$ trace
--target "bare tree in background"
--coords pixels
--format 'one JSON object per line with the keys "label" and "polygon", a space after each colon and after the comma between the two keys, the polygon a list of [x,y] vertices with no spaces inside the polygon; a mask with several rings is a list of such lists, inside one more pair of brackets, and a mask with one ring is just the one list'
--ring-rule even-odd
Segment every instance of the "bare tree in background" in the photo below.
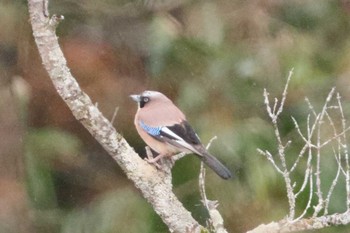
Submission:
{"label": "bare tree in background", "polygon": [[[292,141],[283,142],[279,127],[279,121],[287,96],[287,92],[293,71],[290,71],[280,102],[276,97],[272,105],[270,102],[269,94],[265,88],[263,96],[267,111],[272,123],[277,143],[277,155],[272,155],[271,151],[258,149],[258,152],[267,158],[271,163],[275,170],[283,177],[286,188],[287,197],[289,205],[289,212],[286,218],[276,223],[275,222],[260,226],[249,232],[289,232],[305,230],[313,230],[338,225],[347,225],[350,221],[349,205],[350,201],[349,157],[346,133],[350,129],[347,125],[346,119],[344,115],[340,94],[335,92],[335,88],[332,88],[328,95],[320,112],[318,113],[307,97],[305,100],[309,110],[307,117],[306,130],[302,129],[298,122],[293,116],[291,117],[299,137],[303,143],[298,154],[287,159],[288,149],[294,145]],[[339,184],[340,177],[345,176],[346,202],[346,211],[343,213],[338,213],[329,215],[329,205],[334,190]],[[324,156],[333,156],[337,166],[333,170],[333,180],[330,187],[324,187],[321,177],[322,170],[321,166],[324,161]],[[302,193],[308,194],[308,201],[302,212],[298,216],[296,209],[298,203],[298,199]],[[304,177],[303,181],[293,181],[292,175],[298,169],[304,169]],[[333,155],[326,152],[326,147],[332,148]],[[291,159],[295,161],[289,165],[288,163]],[[317,205],[312,206],[312,203],[316,201]],[[340,121],[340,126],[336,123]],[[312,216],[308,215],[312,211]]]}
{"label": "bare tree in background", "polygon": [[[350,183],[348,150],[346,142],[346,133],[348,129],[341,103],[341,97],[333,88],[330,92],[321,111],[317,112],[311,103],[307,100],[310,112],[307,118],[307,127],[304,133],[297,121],[292,118],[298,133],[304,144],[291,166],[287,161],[287,149],[293,145],[291,141],[283,142],[280,134],[278,122],[286,100],[288,87],[292,74],[290,73],[281,100],[275,99],[272,106],[268,98],[269,93],[265,90],[264,95],[267,111],[273,125],[278,147],[276,156],[268,151],[259,149],[259,152],[269,160],[276,170],[283,178],[285,183],[289,205],[289,212],[286,218],[280,221],[259,226],[250,232],[287,232],[317,229],[337,225],[344,225],[350,223]],[[182,205],[172,191],[170,165],[163,171],[158,170],[141,159],[128,144],[124,138],[114,129],[112,125],[100,112],[87,95],[83,92],[70,72],[58,43],[55,30],[59,22],[64,16],[49,16],[47,0],[28,0],[31,24],[33,29],[33,33],[43,64],[49,75],[58,93],[69,107],[74,115],[116,161],[136,187],[140,189],[143,195],[168,227],[171,232],[208,232],[207,228],[200,225]],[[333,146],[333,156],[338,165],[334,172],[334,178],[332,184],[325,193],[322,187],[321,172],[322,154],[326,146]],[[339,180],[342,175],[346,181],[347,210],[343,213],[329,215],[328,210],[331,197],[334,190],[339,184]],[[201,168],[200,188],[203,201],[210,214],[211,230],[215,232],[227,232],[223,226],[223,221],[221,215],[216,209],[217,203],[206,199],[204,187],[204,169]],[[301,160],[306,160],[305,172],[303,181],[299,183],[293,182],[291,174],[302,165]],[[309,199],[302,213],[296,214],[296,207],[299,195],[304,192],[309,192]],[[337,111],[341,120],[341,126],[339,130],[330,111]],[[324,127],[332,128],[332,135],[325,139],[321,133]],[[314,199],[318,200],[315,207],[311,204]],[[313,208],[312,216],[306,215]],[[336,99],[336,105],[332,104]]]}

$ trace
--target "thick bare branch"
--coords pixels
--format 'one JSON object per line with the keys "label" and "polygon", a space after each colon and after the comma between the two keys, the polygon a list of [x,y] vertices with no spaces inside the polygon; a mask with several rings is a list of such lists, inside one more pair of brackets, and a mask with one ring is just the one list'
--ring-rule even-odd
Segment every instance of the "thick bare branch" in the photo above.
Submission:
{"label": "thick bare branch", "polygon": [[116,161],[130,179],[134,182],[136,187],[140,189],[143,195],[169,228],[171,232],[199,232],[205,228],[200,225],[183,206],[172,192],[171,174],[158,170],[140,158],[121,135],[117,133],[111,124],[101,113],[86,94],[81,90],[78,84],[71,74],[66,64],[66,61],[59,46],[57,37],[55,33],[55,28],[59,22],[63,17],[54,16],[50,18],[48,16],[47,6],[48,2],[45,0],[28,0],[30,19],[33,31],[34,38],[38,48],[43,64],[49,75],[58,93],[71,110],[76,119],[82,123],[85,127]]}
{"label": "thick bare branch", "polygon": [[313,218],[304,218],[294,222],[290,222],[284,219],[278,222],[272,222],[268,224],[262,224],[254,229],[246,233],[282,233],[295,232],[309,230],[315,230],[324,228],[332,226],[345,225],[350,224],[350,215],[349,211],[344,213],[336,214],[324,216]]}

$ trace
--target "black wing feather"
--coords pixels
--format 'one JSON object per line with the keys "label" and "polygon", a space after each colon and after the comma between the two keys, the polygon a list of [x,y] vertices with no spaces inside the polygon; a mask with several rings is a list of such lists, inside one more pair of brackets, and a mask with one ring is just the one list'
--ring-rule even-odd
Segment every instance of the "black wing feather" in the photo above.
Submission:
{"label": "black wing feather", "polygon": [[[201,144],[200,140],[197,135],[193,129],[186,120],[180,123],[182,124],[176,124],[172,126],[168,126],[167,128],[183,139],[186,142],[192,145],[196,145]],[[160,135],[167,137],[171,139],[178,140],[172,136],[167,134],[163,132],[162,131]]]}

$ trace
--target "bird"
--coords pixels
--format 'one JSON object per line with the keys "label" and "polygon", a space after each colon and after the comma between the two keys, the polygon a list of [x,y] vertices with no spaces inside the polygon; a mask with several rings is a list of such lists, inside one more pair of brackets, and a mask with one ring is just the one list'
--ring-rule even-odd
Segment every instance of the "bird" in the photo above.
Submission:
{"label": "bird", "polygon": [[232,177],[230,170],[226,167],[216,158],[208,152],[191,126],[186,119],[184,114],[170,99],[160,92],[147,90],[140,94],[130,95],[130,96],[138,105],[138,109],[135,115],[134,122],[137,132],[146,144],[154,151],[159,154],[155,157],[147,160],[149,163],[156,164],[159,159],[166,157],[170,157],[178,153],[182,152],[195,154],[199,158],[217,174],[224,179],[228,179]]}

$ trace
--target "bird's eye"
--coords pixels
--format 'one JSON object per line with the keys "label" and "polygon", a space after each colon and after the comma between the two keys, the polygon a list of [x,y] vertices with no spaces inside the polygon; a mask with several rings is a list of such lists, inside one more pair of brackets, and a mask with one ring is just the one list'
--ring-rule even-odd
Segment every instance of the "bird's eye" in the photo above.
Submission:
{"label": "bird's eye", "polygon": [[143,108],[144,107],[146,103],[150,101],[150,98],[148,97],[142,97],[141,101],[140,102],[140,108]]}

